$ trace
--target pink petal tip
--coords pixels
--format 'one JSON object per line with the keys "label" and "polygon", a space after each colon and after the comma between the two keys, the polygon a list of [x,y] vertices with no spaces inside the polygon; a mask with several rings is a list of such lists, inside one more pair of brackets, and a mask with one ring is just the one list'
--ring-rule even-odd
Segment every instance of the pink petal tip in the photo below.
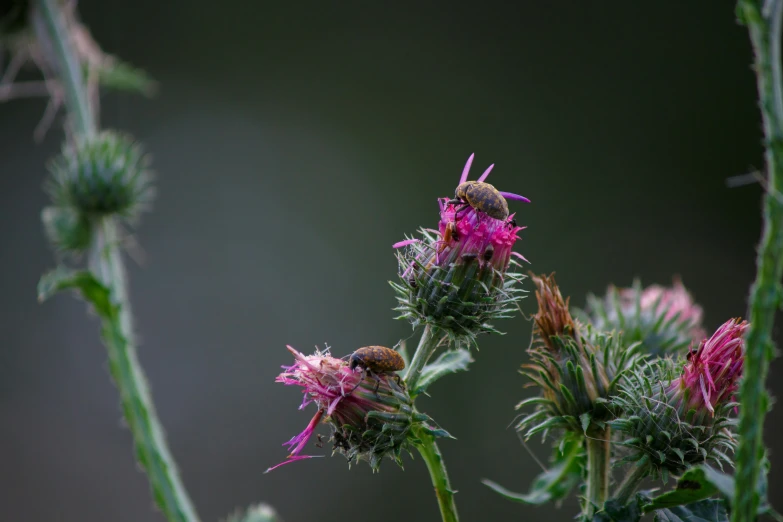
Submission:
{"label": "pink petal tip", "polygon": [[491,164],[478,179],[477,181],[479,182],[483,182],[488,176],[494,167],[494,164]]}
{"label": "pink petal tip", "polygon": [[473,154],[475,153],[471,154],[466,163],[463,170],[459,183],[460,184],[464,183],[467,179],[475,154]]}
{"label": "pink petal tip", "polygon": [[528,203],[532,202],[527,198],[523,196],[507,192],[499,191],[499,192],[505,199],[510,200],[520,201]]}

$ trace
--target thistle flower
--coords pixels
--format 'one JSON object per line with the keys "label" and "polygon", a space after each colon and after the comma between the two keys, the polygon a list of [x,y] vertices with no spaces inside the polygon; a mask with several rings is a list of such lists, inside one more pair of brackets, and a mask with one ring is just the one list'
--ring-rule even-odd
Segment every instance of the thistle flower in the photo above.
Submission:
{"label": "thistle flower", "polygon": [[86,216],[117,215],[132,220],[148,207],[153,195],[152,178],[148,166],[148,158],[139,146],[126,136],[109,131],[105,131],[94,137],[81,137],[75,145],[65,145],[60,155],[50,163],[51,177],[48,184],[48,190],[55,204],[60,207],[69,207]]}
{"label": "thistle flower", "polygon": [[719,464],[732,462],[723,451],[734,451],[734,441],[731,429],[735,423],[729,416],[737,409],[733,400],[743,368],[743,335],[749,324],[733,318],[724,324],[708,339],[704,339],[697,350],[690,352],[687,358],[676,362],[666,359],[646,366],[633,374],[621,388],[618,396],[612,398],[612,403],[621,410],[621,417],[609,423],[627,437],[622,443],[630,452],[626,459],[648,465],[651,473],[679,473],[687,467],[710,460]]}
{"label": "thistle flower", "polygon": [[275,380],[284,384],[302,386],[304,397],[299,409],[303,409],[310,403],[315,403],[317,411],[305,430],[284,444],[292,451],[287,460],[266,471],[270,471],[290,462],[314,457],[300,454],[322,420],[332,428],[331,440],[334,444],[333,450],[344,455],[350,463],[365,459],[376,472],[383,457],[388,456],[402,467],[401,454],[403,450],[410,450],[410,445],[418,442],[413,433],[418,426],[433,436],[449,436],[446,432],[438,428],[428,416],[415,411],[410,397],[396,374],[385,373],[368,375],[359,369],[352,370],[346,360],[334,358],[326,351],[307,356],[288,346],[288,350],[295,357],[295,364],[286,368]]}
{"label": "thistle flower", "polygon": [[639,342],[643,344],[645,353],[655,356],[680,353],[694,342],[701,340],[706,334],[701,325],[703,312],[701,307],[694,302],[692,297],[679,279],[675,279],[671,287],[652,285],[643,289],[637,281],[631,288],[618,289],[610,285],[605,297],[601,300],[593,296],[588,296],[588,313],[584,315],[597,329],[621,331],[625,342]]}
{"label": "thistle flower", "polygon": [[[518,286],[524,276],[514,271],[518,264],[512,257],[524,260],[523,256],[512,249],[523,227],[517,226],[513,214],[508,216],[506,199],[529,201],[524,197],[505,192],[498,192],[484,181],[494,166],[490,166],[476,183],[483,191],[481,200],[474,199],[475,207],[461,199],[442,198],[438,200],[440,211],[438,230],[421,228],[422,239],[409,239],[396,243],[400,283],[391,283],[396,292],[399,305],[396,309],[415,326],[428,324],[444,329],[453,339],[474,341],[476,334],[497,332],[489,321],[507,317],[515,310],[522,291]],[[472,154],[463,170],[460,186],[466,181],[473,159]],[[506,214],[504,219],[493,218]]]}
{"label": "thistle flower", "polygon": [[638,345],[624,346],[616,335],[599,332],[574,320],[568,309],[568,299],[563,299],[553,275],[547,276],[531,276],[537,288],[536,293],[539,308],[534,318],[533,340],[528,351],[533,362],[523,365],[522,373],[532,381],[528,386],[535,385],[541,388],[541,395],[520,402],[518,410],[535,404],[536,410],[522,418],[516,428],[528,438],[540,432],[546,433],[553,429],[562,429],[579,433],[585,432],[595,423],[603,423],[611,417],[606,405],[607,398],[615,392],[617,385],[638,357]]}

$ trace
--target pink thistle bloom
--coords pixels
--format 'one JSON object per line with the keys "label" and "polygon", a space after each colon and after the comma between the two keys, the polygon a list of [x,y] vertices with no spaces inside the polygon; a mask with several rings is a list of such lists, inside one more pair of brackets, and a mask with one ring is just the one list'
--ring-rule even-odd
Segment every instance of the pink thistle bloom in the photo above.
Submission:
{"label": "pink thistle bloom", "polygon": [[686,393],[688,409],[700,410],[705,407],[714,417],[716,406],[732,399],[738,387],[738,383],[742,374],[744,359],[744,333],[749,327],[749,322],[738,319],[731,319],[718,328],[710,338],[702,341],[697,350],[690,352],[681,377],[672,385]]}
{"label": "pink thistle bloom", "polygon": [[[426,323],[443,328],[458,336],[472,337],[479,333],[496,331],[487,321],[496,318],[507,317],[514,303],[521,298],[519,289],[513,286],[525,276],[509,271],[510,266],[517,264],[512,257],[527,261],[522,255],[512,250],[524,227],[517,225],[513,214],[508,215],[506,200],[529,201],[522,196],[497,190],[484,182],[494,165],[484,172],[477,182],[477,192],[470,196],[476,206],[461,198],[439,198],[440,219],[437,230],[421,229],[423,239],[408,239],[392,245],[396,249],[403,249],[398,254],[401,284],[393,283],[400,305],[397,309],[415,325]],[[474,156],[471,155],[462,172],[460,187],[467,179]]]}
{"label": "pink thistle bloom", "polygon": [[[706,332],[701,326],[703,311],[701,307],[695,303],[691,295],[679,279],[675,279],[671,287],[666,287],[659,285],[652,285],[645,288],[640,295],[640,306],[643,313],[649,313],[657,317],[662,314],[665,322],[674,321],[687,329],[692,339],[697,342],[706,336]],[[634,289],[623,289],[620,294],[627,306],[633,306],[634,294]]]}
{"label": "pink thistle bloom", "polygon": [[641,342],[646,353],[655,356],[682,353],[691,345],[698,342],[707,335],[702,326],[703,309],[697,304],[679,279],[675,279],[672,286],[652,285],[644,288],[637,282],[630,288],[618,288],[610,286],[605,297],[601,299],[592,296],[588,297],[589,321],[597,330],[621,332],[625,343]]}
{"label": "pink thistle bloom", "polygon": [[415,413],[409,395],[395,374],[389,373],[367,375],[359,368],[352,370],[346,360],[333,357],[327,352],[316,351],[314,355],[304,355],[290,346],[286,347],[296,360],[293,365],[283,367],[284,371],[276,377],[276,382],[302,387],[303,401],[298,409],[303,409],[312,402],[316,405],[317,411],[305,430],[284,444],[292,451],[285,461],[267,470],[267,472],[288,463],[312,457],[301,453],[321,422],[329,425],[332,429],[331,439],[334,444],[334,450],[344,454],[351,461],[364,458],[369,461],[373,469],[377,469],[382,457],[386,455],[399,462],[402,450],[407,447],[411,426],[429,419],[426,415]]}

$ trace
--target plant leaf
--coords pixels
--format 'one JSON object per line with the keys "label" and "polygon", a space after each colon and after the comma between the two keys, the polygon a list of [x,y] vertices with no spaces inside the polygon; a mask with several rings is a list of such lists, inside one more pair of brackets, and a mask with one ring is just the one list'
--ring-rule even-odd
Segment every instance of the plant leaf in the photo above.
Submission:
{"label": "plant leaf", "polygon": [[[718,477],[704,469],[705,467],[698,466],[687,470],[678,481],[675,489],[652,499],[650,503],[644,506],[645,512],[689,504],[711,497],[720,490],[713,481],[719,482],[723,488],[727,487],[725,480],[732,480],[728,477]],[[709,468],[713,473],[720,473]]]}
{"label": "plant leaf", "polygon": [[509,500],[526,504],[539,505],[552,501],[557,501],[567,496],[573,487],[581,481],[585,457],[582,448],[582,442],[581,437],[567,436],[562,445],[562,452],[556,447],[552,461],[552,467],[542,473],[534,480],[529,493],[516,493],[511,491],[488,479],[481,480],[485,485]]}
{"label": "plant leaf", "polygon": [[655,512],[655,522],[728,522],[729,519],[725,501],[717,499],[708,499],[682,506],[674,506],[670,508],[660,509]]}
{"label": "plant leaf", "polygon": [[[649,513],[656,510],[669,509],[674,517],[678,511],[671,509],[677,506],[689,506],[713,496],[718,495],[728,503],[732,503],[735,487],[735,482],[732,476],[721,472],[708,465],[700,465],[687,470],[678,481],[676,488],[653,499],[644,506],[644,512]],[[757,486],[761,500],[758,510],[759,515],[766,514],[779,521],[783,519],[770,505],[767,498],[767,482],[768,460],[765,459],[765,464]]]}
{"label": "plant leaf", "polygon": [[445,375],[467,370],[469,365],[473,360],[469,351],[463,348],[444,352],[433,362],[424,366],[419,382],[418,388],[412,392],[412,395],[417,395],[425,391],[433,383]]}
{"label": "plant leaf", "polygon": [[109,289],[98,281],[93,274],[87,271],[76,271],[67,269],[63,267],[59,267],[41,277],[38,286],[38,299],[42,302],[58,292],[67,289],[79,290],[83,298],[94,306],[99,316],[108,319],[114,319],[118,312],[118,307],[111,302]]}
{"label": "plant leaf", "polygon": [[[157,92],[157,84],[144,70],[134,67],[128,63],[117,59],[113,57],[113,59],[104,64],[94,69],[100,85],[108,89],[123,91],[127,91],[139,93],[147,97],[151,97]],[[85,67],[85,75],[87,79],[90,70]]]}

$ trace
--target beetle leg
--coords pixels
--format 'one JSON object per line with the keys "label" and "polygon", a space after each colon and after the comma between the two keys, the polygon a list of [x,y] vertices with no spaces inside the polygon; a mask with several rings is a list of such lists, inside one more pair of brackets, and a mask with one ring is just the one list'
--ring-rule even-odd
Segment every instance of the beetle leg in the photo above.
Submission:
{"label": "beetle leg", "polygon": [[356,385],[352,388],[348,394],[352,394],[355,390],[362,382],[365,376],[365,371],[362,371],[362,375]]}

